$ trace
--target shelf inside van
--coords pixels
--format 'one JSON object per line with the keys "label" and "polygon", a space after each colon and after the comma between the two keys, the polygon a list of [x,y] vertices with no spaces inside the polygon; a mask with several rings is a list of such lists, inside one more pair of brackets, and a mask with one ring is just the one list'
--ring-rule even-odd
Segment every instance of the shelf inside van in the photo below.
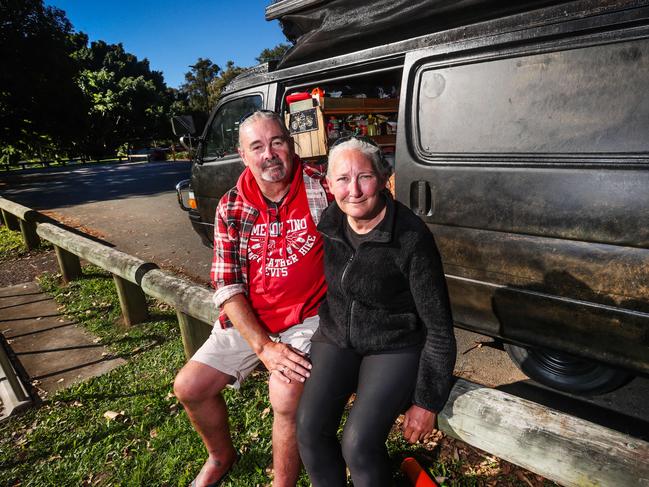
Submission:
{"label": "shelf inside van", "polygon": [[371,136],[371,139],[375,141],[379,146],[392,146],[396,145],[396,135],[392,134],[384,134],[386,135],[381,135]]}
{"label": "shelf inside van", "polygon": [[398,111],[398,98],[332,98],[326,97],[322,99],[322,111],[326,114],[344,114],[363,113],[367,114],[374,113],[392,113]]}

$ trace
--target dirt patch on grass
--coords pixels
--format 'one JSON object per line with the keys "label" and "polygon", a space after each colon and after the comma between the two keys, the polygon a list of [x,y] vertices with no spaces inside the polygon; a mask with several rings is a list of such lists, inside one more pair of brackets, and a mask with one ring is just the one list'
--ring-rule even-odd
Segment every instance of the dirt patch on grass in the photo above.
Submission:
{"label": "dirt patch on grass", "polygon": [[38,276],[45,272],[58,272],[58,266],[55,253],[53,249],[49,250],[29,252],[19,257],[0,261],[0,288],[32,281]]}

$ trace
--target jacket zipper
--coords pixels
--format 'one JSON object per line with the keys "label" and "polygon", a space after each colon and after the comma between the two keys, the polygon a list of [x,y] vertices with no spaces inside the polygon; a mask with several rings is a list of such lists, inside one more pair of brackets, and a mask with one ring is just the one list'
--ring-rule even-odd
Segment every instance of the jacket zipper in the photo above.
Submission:
{"label": "jacket zipper", "polygon": [[[351,347],[351,319],[354,302],[353,298],[348,306],[347,313],[346,340],[347,345]],[[341,290],[344,289],[344,279],[347,273],[347,271],[355,256],[355,252],[352,249],[352,254],[346,263],[340,280]]]}

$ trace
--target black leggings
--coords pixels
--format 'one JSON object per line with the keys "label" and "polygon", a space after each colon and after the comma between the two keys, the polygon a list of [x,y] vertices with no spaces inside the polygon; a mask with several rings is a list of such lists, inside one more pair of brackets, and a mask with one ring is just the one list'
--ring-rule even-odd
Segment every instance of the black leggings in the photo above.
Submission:
{"label": "black leggings", "polygon": [[[379,487],[392,485],[392,476],[385,442],[396,417],[410,405],[416,381],[420,352],[419,348],[412,348],[402,351],[378,354],[360,355],[352,350],[339,348],[326,343],[314,342],[311,349],[312,370],[303,392],[298,411],[298,441],[301,457],[314,487],[334,487],[346,485],[345,464],[349,469],[355,487]],[[346,403],[355,390],[356,398],[345,425],[341,444],[336,435]]]}

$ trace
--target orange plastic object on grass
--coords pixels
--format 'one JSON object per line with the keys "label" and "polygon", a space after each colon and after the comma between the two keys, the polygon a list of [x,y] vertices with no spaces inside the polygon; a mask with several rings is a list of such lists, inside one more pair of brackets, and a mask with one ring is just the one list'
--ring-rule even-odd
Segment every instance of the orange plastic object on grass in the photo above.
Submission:
{"label": "orange plastic object on grass", "polygon": [[400,469],[408,478],[414,487],[440,487],[434,480],[430,478],[414,457],[408,457],[403,460]]}

